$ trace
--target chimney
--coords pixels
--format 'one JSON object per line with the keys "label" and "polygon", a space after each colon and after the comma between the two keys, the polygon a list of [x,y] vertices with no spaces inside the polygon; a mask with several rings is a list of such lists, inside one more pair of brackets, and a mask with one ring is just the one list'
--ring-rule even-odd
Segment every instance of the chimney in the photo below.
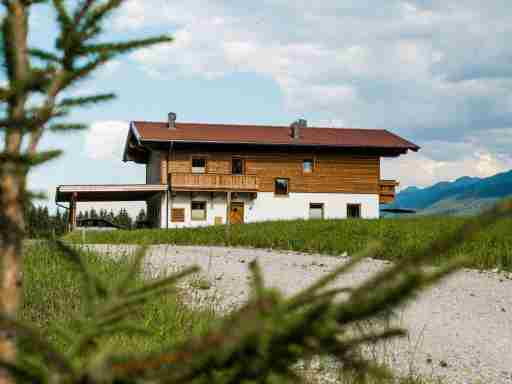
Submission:
{"label": "chimney", "polygon": [[290,134],[291,136],[294,140],[298,140],[300,137],[300,132],[301,128],[306,128],[307,126],[307,120],[303,119],[298,119],[298,120],[292,123],[291,126],[291,130]]}
{"label": "chimney", "polygon": [[177,116],[176,113],[172,112],[169,112],[168,115],[168,128],[171,129],[176,129],[176,120]]}

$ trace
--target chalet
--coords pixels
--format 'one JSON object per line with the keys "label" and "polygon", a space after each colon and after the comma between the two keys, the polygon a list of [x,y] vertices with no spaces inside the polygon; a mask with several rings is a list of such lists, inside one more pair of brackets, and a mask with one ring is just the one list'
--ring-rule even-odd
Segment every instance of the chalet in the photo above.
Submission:
{"label": "chalet", "polygon": [[82,201],[146,201],[148,214],[154,227],[169,228],[288,219],[379,218],[379,204],[392,202],[398,182],[391,180],[380,180],[380,159],[384,157],[396,157],[410,150],[417,151],[418,146],[386,130],[307,127],[307,121],[301,119],[288,126],[182,123],[176,121],[176,114],[169,113],[167,122],[131,121],[122,160],[146,165],[146,184],[116,185],[62,185],[57,188],[56,201],[70,203],[70,225],[76,224],[76,203]]}

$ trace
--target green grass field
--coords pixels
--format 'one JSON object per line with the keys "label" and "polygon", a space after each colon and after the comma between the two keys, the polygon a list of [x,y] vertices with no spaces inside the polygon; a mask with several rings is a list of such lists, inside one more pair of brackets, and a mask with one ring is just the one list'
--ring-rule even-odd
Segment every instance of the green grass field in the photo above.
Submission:
{"label": "green grass field", "polygon": [[[415,218],[369,220],[345,220],[283,221],[267,222],[232,226],[230,245],[235,246],[243,246],[261,248],[268,248],[337,255],[346,252],[350,254],[362,249],[369,241],[378,240],[382,246],[376,257],[391,260],[403,259],[412,251],[425,247],[440,234],[455,230],[465,222],[466,218],[448,217],[419,217]],[[172,230],[151,230],[87,232],[85,241],[89,243],[133,244],[217,245],[226,245],[225,226],[212,226],[203,228]],[[472,241],[457,247],[453,253],[468,255],[470,260],[469,267],[484,269],[497,268],[512,271],[512,219],[501,220]],[[74,232],[65,238],[70,241],[82,242],[81,232]],[[441,261],[438,255],[435,263]]]}
{"label": "green grass field", "polygon": [[[58,331],[59,327],[66,329],[74,326],[74,320],[82,309],[81,290],[83,282],[80,274],[75,267],[58,255],[59,250],[44,242],[38,242],[25,248],[24,263],[23,304],[19,318],[34,325],[60,348],[64,350],[68,344]],[[176,295],[160,296],[156,301],[146,304],[139,313],[134,313],[133,317],[137,324],[144,327],[151,334],[147,336],[119,336],[107,338],[106,342],[119,351],[130,351],[151,352],[180,343],[192,335],[203,334],[214,319],[213,311],[194,311],[182,304]],[[104,282],[113,281],[112,276],[118,276],[127,266],[127,262],[116,262],[89,252],[85,257],[90,270]],[[135,285],[141,284],[141,280],[130,282]]]}
{"label": "green grass field", "polygon": [[[19,315],[19,319],[30,324],[38,330],[63,352],[69,347],[69,343],[58,330],[76,326],[74,320],[82,309],[84,303],[81,297],[83,293],[82,276],[75,267],[59,255],[59,251],[48,243],[43,241],[28,243],[24,252],[24,269],[23,304]],[[185,306],[177,296],[165,296],[145,305],[138,313],[132,314],[135,321],[149,332],[149,336],[109,336],[102,339],[108,349],[118,351],[122,354],[156,352],[169,349],[192,336],[204,334],[214,322],[219,320],[211,310],[197,311]],[[128,266],[127,260],[117,261],[91,253],[83,253],[84,258],[87,262],[88,269],[105,283],[115,280],[111,277],[121,275]],[[360,380],[355,377],[348,376],[340,371],[336,373],[340,383],[347,384],[372,384],[379,383],[422,384],[438,382],[411,375],[407,377],[387,380]],[[317,384],[317,372],[313,371],[306,374],[305,382],[309,384]],[[131,282],[136,288],[143,281],[139,278]],[[20,344],[20,351],[23,356],[24,347]],[[143,232],[124,232],[138,235]]]}

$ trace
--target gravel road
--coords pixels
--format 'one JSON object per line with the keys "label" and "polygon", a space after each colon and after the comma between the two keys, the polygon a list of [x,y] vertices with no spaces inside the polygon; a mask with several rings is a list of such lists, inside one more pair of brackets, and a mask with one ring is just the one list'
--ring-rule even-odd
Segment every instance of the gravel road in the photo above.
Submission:
{"label": "gravel road", "polygon": [[[378,357],[399,373],[406,374],[412,369],[416,373],[429,378],[441,378],[443,383],[512,383],[512,276],[503,273],[462,270],[446,279],[401,309],[395,322],[409,330],[409,337],[387,343],[376,352]],[[248,263],[254,259],[258,259],[268,286],[276,286],[289,295],[305,287],[348,259],[344,258],[267,250],[215,247],[191,247],[162,245],[150,247],[144,266],[145,273],[149,276],[155,276],[196,264],[202,268],[204,278],[211,282],[211,287],[194,296],[199,300],[206,295],[215,296],[217,310],[226,311],[243,303],[248,294]],[[385,267],[389,262],[369,259],[361,263],[359,267],[336,282],[336,286],[354,286]],[[109,245],[88,245],[92,250],[111,255],[128,254],[134,252],[135,246]]]}

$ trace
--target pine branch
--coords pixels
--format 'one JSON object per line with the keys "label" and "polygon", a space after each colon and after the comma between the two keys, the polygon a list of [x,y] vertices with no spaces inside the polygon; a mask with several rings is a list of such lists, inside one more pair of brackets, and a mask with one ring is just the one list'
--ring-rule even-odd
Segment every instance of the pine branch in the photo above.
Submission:
{"label": "pine branch", "polygon": [[75,25],[79,25],[84,17],[92,6],[94,5],[95,0],[81,0],[81,5],[77,7],[75,12],[74,15],[74,23]]}
{"label": "pine branch", "polygon": [[52,150],[38,153],[33,155],[31,154],[23,154],[3,152],[0,153],[0,161],[6,161],[10,162],[27,167],[33,167],[39,165],[56,158],[62,154],[62,150]]}
{"label": "pine branch", "polygon": [[39,334],[39,332],[17,320],[11,319],[0,312],[0,324],[2,329],[5,330],[13,331],[20,337],[26,340],[30,341],[30,343],[25,343],[26,346],[31,348],[33,353],[34,353],[39,357],[44,359],[47,364],[55,368],[60,372],[67,374],[73,374],[74,371],[72,366],[65,356],[60,353],[52,344],[46,341],[44,337]]}
{"label": "pine branch", "polygon": [[102,20],[106,18],[109,14],[117,9],[125,0],[108,0],[107,2],[94,8],[88,12],[85,17],[85,21],[82,29],[84,32],[94,28],[100,24]]}
{"label": "pine branch", "polygon": [[159,36],[145,39],[134,40],[126,42],[120,43],[107,43],[84,46],[80,49],[80,54],[84,55],[89,54],[97,53],[104,54],[120,54],[129,52],[138,49],[161,43],[170,43],[174,39],[166,35]]}
{"label": "pine branch", "polygon": [[73,31],[74,26],[73,21],[67,11],[65,5],[64,0],[52,0],[54,8],[57,12],[57,20],[59,24],[61,32],[61,36],[69,36],[69,32]]}
{"label": "pine branch", "polygon": [[70,98],[66,98],[61,101],[57,106],[58,108],[67,107],[84,107],[92,104],[96,104],[112,100],[117,96],[112,93],[107,93],[98,95],[82,97]]}
{"label": "pine branch", "polygon": [[55,54],[48,51],[36,48],[30,48],[28,52],[31,56],[46,62],[50,62],[56,64],[60,64],[61,62],[61,58],[60,58],[56,55]]}
{"label": "pine branch", "polygon": [[88,126],[84,124],[74,124],[69,123],[65,124],[52,124],[49,128],[49,130],[53,132],[66,131],[71,131],[84,130],[88,128]]}

